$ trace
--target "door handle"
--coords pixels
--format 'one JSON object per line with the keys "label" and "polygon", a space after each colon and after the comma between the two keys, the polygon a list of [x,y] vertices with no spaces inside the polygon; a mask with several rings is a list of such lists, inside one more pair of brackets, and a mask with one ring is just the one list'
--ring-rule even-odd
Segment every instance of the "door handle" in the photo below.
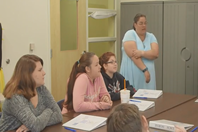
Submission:
{"label": "door handle", "polygon": [[190,50],[186,47],[182,48],[182,49],[180,53],[181,59],[184,61],[189,61],[191,58],[191,54]]}

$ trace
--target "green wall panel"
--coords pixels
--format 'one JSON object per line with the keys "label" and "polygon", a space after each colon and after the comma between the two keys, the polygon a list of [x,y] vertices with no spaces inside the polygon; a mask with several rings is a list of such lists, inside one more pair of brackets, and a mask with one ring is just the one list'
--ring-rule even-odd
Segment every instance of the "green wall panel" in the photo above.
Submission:
{"label": "green wall panel", "polygon": [[114,48],[115,50],[115,44],[114,43],[116,42],[98,42],[96,43],[89,43],[89,51],[92,52],[94,52],[99,58],[103,53],[107,52],[111,52],[115,53]]}
{"label": "green wall panel", "polygon": [[77,12],[76,1],[74,0],[60,0],[60,28],[61,36],[60,34],[61,44],[61,51],[68,50],[73,50],[77,49]]}

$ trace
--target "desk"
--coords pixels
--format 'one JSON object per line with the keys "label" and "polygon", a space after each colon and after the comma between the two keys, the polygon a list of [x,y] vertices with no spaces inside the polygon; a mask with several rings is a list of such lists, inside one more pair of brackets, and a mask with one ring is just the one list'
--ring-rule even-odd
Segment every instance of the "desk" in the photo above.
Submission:
{"label": "desk", "polygon": [[152,117],[162,113],[173,108],[185,103],[194,99],[198,97],[191,95],[185,95],[169,93],[163,93],[163,95],[157,99],[154,99],[150,101],[155,101],[155,107],[153,107],[150,109],[143,112],[140,113],[142,114],[148,119]]}
{"label": "desk", "polygon": [[[149,99],[147,100],[154,101],[155,101],[155,107],[153,107],[150,109],[140,113],[147,117],[145,118],[150,118],[163,112],[178,106],[184,103],[194,99],[196,98],[196,96],[188,95],[184,95],[169,93],[162,93],[164,94],[157,99]],[[118,101],[114,101],[113,104],[112,108],[109,110],[96,111],[88,112],[84,113],[84,114],[100,116],[104,117],[108,117],[109,114],[112,109],[119,104],[120,104],[120,100]],[[69,113],[62,115],[65,116],[70,117],[72,118],[82,113],[69,112]]]}
{"label": "desk", "polygon": [[[164,113],[162,112],[170,111],[170,110],[178,107],[183,104],[190,101],[195,100],[196,96],[188,95],[183,95],[168,93],[163,93],[163,95],[157,99],[153,99],[151,100],[155,101],[155,107],[152,108],[144,112],[140,112],[145,115],[147,119],[149,119],[158,115],[162,115]],[[61,124],[60,122],[59,124],[48,127],[47,127],[41,132],[65,132],[69,131],[64,129],[62,126],[62,124],[68,121],[76,116],[80,114],[81,113],[69,112],[63,116],[63,120]],[[109,114],[112,108],[121,103],[119,102],[121,101],[116,101],[113,103],[113,107],[109,110],[98,111],[88,112],[84,113],[84,114],[100,116],[104,117],[108,117]],[[106,125],[95,130],[93,131],[96,132],[105,132],[106,130]],[[84,131],[78,130],[76,131],[78,132],[82,132]],[[192,115],[197,114],[198,116],[198,114],[194,112]],[[178,113],[178,111],[174,111],[177,113]],[[197,121],[198,123],[198,119],[197,117]],[[198,102],[197,105],[198,106]],[[198,109],[198,107],[196,108]],[[158,117],[157,119],[159,119]],[[162,119],[161,117],[160,119]]]}
{"label": "desk", "polygon": [[[65,127],[62,127],[62,123],[60,123],[49,127],[47,127],[41,132],[72,132],[63,128]],[[104,127],[101,127],[93,131],[94,132],[106,132],[106,126],[102,126]],[[68,117],[63,117],[63,123],[64,123],[70,120],[70,118]],[[84,131],[75,129],[76,131],[77,132],[86,132],[88,131]]]}
{"label": "desk", "polygon": [[[111,109],[105,110],[95,111],[87,112],[83,112],[83,114],[93,115],[98,116],[104,117],[108,117],[109,114],[114,107],[121,103],[121,102],[119,99],[118,101],[114,101],[113,103],[113,107],[112,105]],[[82,114],[82,111],[81,113],[77,113],[73,111],[70,112],[63,115],[63,117],[66,117],[73,118],[79,115],[80,114]]]}
{"label": "desk", "polygon": [[193,100],[187,102],[179,106],[165,112],[148,119],[149,121],[152,120],[165,119],[175,121],[187,123],[192,124],[194,124],[194,127],[192,129],[197,126],[198,126],[198,103],[194,101],[197,99],[193,99]]}

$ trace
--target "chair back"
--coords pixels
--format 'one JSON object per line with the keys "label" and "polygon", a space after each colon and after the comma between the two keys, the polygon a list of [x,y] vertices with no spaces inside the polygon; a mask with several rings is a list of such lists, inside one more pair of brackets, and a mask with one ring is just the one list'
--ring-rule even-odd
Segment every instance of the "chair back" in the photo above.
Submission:
{"label": "chair back", "polygon": [[57,102],[57,103],[60,109],[62,110],[64,99],[61,100]]}

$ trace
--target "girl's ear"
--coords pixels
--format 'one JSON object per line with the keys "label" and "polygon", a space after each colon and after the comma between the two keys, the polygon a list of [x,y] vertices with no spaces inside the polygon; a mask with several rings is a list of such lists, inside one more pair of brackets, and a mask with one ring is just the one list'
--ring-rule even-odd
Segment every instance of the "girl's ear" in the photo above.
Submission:
{"label": "girl's ear", "polygon": [[149,130],[148,123],[146,117],[142,115],[142,128],[143,132],[145,132]]}
{"label": "girl's ear", "polygon": [[103,64],[103,66],[106,72],[107,66],[107,64]]}
{"label": "girl's ear", "polygon": [[89,73],[90,71],[90,67],[86,66],[85,69],[86,73]]}

